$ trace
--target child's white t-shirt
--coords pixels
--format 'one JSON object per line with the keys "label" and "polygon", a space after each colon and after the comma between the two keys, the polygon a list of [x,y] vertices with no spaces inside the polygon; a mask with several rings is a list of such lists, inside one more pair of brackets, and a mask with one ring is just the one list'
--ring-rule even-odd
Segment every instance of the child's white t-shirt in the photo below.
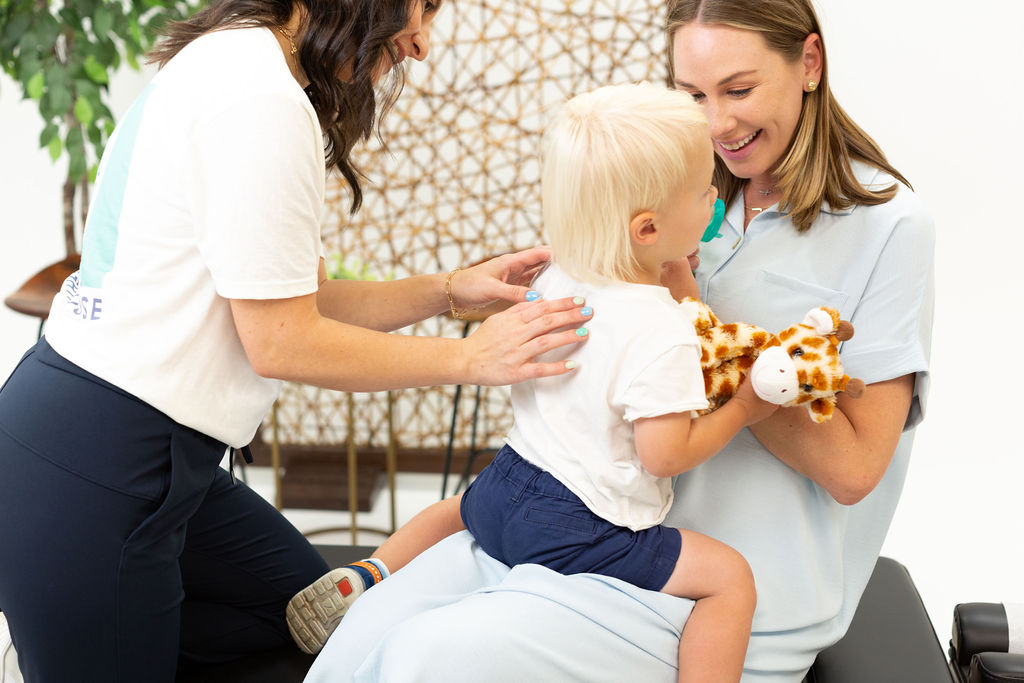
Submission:
{"label": "child's white t-shirt", "polygon": [[316,292],[325,178],[324,141],[315,111],[288,68],[278,42],[267,28],[221,30],[198,38],[183,49],[156,76],[120,122],[104,153],[84,235],[81,270],[68,279],[53,302],[45,337],[58,353],[85,369],[149,403],[177,421],[237,448],[249,442],[278,393],[279,382],[257,376],[248,360],[234,326],[229,299],[279,299]]}
{"label": "child's white t-shirt", "polygon": [[554,475],[600,517],[636,531],[662,523],[673,499],[671,479],[657,477],[646,471],[637,457],[632,427],[635,419],[707,408],[701,364],[701,350],[694,326],[694,309],[677,304],[664,286],[620,283],[597,285],[577,281],[553,263],[533,285],[547,299],[583,295],[595,313],[586,326],[590,333],[585,343],[557,349],[538,357],[539,362],[571,358],[579,364],[576,370],[562,375],[527,381],[511,386],[515,423],[506,440],[522,457]]}

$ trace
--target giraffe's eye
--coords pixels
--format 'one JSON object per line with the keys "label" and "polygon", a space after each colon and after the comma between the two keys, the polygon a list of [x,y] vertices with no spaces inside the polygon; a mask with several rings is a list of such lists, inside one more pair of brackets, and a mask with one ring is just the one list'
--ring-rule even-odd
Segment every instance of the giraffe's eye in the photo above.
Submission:
{"label": "giraffe's eye", "polygon": [[802,390],[809,393],[813,391],[813,386],[809,384],[803,384],[801,388],[802,388]]}
{"label": "giraffe's eye", "polygon": [[790,355],[794,357],[802,356],[804,353],[803,349],[799,347],[798,347],[791,351]]}

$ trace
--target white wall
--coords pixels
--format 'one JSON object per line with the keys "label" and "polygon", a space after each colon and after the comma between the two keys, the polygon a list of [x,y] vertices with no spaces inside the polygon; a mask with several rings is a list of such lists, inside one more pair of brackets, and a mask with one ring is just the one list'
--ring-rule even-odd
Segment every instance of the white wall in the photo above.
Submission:
{"label": "white wall", "polygon": [[[1024,54],[1018,28],[1024,23],[1024,7],[1016,0],[990,0],[975,5],[986,13],[979,17],[952,0],[817,0],[826,34],[832,84],[845,108],[883,146],[893,163],[909,178],[936,218],[939,238],[937,256],[938,293],[930,412],[919,432],[906,490],[883,552],[907,565],[923,597],[941,641],[948,640],[953,605],[968,601],[1024,601],[1024,584],[1018,568],[1024,564],[1024,515],[1018,501],[1024,492],[1024,462],[1015,399],[1024,378],[1019,359],[1006,355],[1017,348],[1024,266],[1020,265],[1023,197],[1019,167],[1022,161],[1020,75]],[[62,173],[36,145],[40,129],[33,103],[21,102],[12,81],[0,76],[0,295],[5,296],[44,264],[62,258],[59,193]],[[6,376],[35,336],[35,321],[0,307],[0,377]],[[144,80],[130,71],[114,80],[115,113],[122,113]],[[997,354],[994,342],[1010,343]]]}
{"label": "white wall", "polygon": [[1015,84],[1024,63],[1024,50],[1018,30],[1024,10],[1017,0],[992,0],[971,5],[944,0],[818,0],[831,61],[832,85],[846,110],[874,137],[923,198],[937,222],[937,299],[932,361],[933,377],[929,414],[918,432],[904,495],[882,552],[906,564],[925,602],[942,643],[948,642],[954,604],[971,601],[1024,602],[1024,513],[1019,503],[1024,493],[1024,449],[1017,425],[1016,390],[1024,381],[1021,363],[1007,353],[1017,343],[1021,331],[1019,295],[1024,281],[1020,259],[1024,221],[1015,206],[1022,198],[1020,164],[1024,147],[1019,137],[1022,98]]}
{"label": "white wall", "polygon": [[[43,125],[35,101],[22,99],[19,85],[0,71],[0,299],[5,298],[44,266],[64,258],[62,202],[62,188],[68,165],[64,158],[52,164],[47,151],[39,148],[39,138]],[[34,342],[38,329],[38,319],[16,313],[0,304],[0,379],[8,376],[27,347]],[[125,67],[113,80],[110,104],[115,117],[119,119],[156,70],[146,66],[140,73]]]}

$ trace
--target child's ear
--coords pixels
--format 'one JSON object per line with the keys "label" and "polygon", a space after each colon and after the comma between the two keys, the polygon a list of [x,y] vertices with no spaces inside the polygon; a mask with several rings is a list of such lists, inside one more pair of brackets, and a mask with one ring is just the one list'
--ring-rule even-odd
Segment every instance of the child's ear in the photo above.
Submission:
{"label": "child's ear", "polygon": [[657,217],[655,213],[650,211],[645,211],[638,214],[632,218],[629,224],[629,234],[631,241],[639,245],[652,245],[657,241],[658,235],[658,230],[656,221]]}

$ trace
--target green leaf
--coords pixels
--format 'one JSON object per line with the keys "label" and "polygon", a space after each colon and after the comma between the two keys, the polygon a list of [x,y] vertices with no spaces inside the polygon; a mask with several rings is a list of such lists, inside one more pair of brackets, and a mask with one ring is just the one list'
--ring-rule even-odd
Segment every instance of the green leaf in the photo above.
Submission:
{"label": "green leaf", "polygon": [[60,22],[68,29],[80,29],[81,25],[81,16],[76,8],[65,5],[57,13]]}
{"label": "green leaf", "polygon": [[28,13],[18,13],[4,26],[0,26],[0,47],[5,53],[11,47],[18,44],[23,35],[31,23],[31,15]]}
{"label": "green leaf", "polygon": [[71,91],[62,83],[56,85],[51,83],[47,90],[46,94],[50,104],[55,114],[62,115],[66,113],[72,108],[73,104]]}
{"label": "green leaf", "polygon": [[45,81],[48,87],[48,91],[52,91],[57,88],[68,89],[70,82],[70,78],[66,69],[61,65],[51,62],[49,66],[45,69]]}
{"label": "green leaf", "polygon": [[26,85],[25,90],[26,94],[32,99],[37,100],[41,99],[44,91],[45,79],[42,72],[36,72]]}
{"label": "green leaf", "polygon": [[92,100],[96,120],[104,119],[113,120],[114,118],[113,114],[105,103],[97,97]]}
{"label": "green leaf", "polygon": [[59,129],[57,125],[51,121],[47,123],[40,135],[40,147],[46,147],[52,144],[53,137],[57,137],[59,142]]}
{"label": "green leaf", "polygon": [[85,154],[82,148],[77,149],[70,147],[68,148],[69,158],[69,163],[68,178],[73,181],[77,181],[86,173],[87,169]]}
{"label": "green leaf", "polygon": [[17,37],[17,52],[22,55],[39,55],[48,49],[40,43],[36,35],[33,31],[27,29]]}
{"label": "green leaf", "polygon": [[136,44],[141,45],[145,44],[142,36],[138,22],[133,20],[129,26],[129,31],[130,35],[136,42]]}
{"label": "green leaf", "polygon": [[50,14],[38,15],[34,24],[40,43],[48,49],[55,44],[58,36],[62,29],[60,23]]}
{"label": "green leaf", "polygon": [[38,72],[43,71],[43,65],[36,55],[22,55],[16,63],[17,67],[12,75],[25,84]]}
{"label": "green leaf", "polygon": [[88,55],[85,60],[83,66],[88,77],[94,82],[102,84],[109,84],[109,79],[106,67],[93,55]]}
{"label": "green leaf", "polygon": [[94,111],[92,105],[87,98],[83,96],[79,96],[76,100],[74,106],[74,115],[83,126],[88,127],[92,123],[94,116]]}
{"label": "green leaf", "polygon": [[63,145],[59,136],[55,136],[50,139],[47,147],[48,147],[49,154],[52,162],[55,162],[61,155],[63,151]]}
{"label": "green leaf", "polygon": [[87,128],[88,138],[93,147],[98,152],[103,148],[103,130],[100,123],[97,120],[96,125],[92,125]]}
{"label": "green leaf", "polygon": [[66,145],[69,151],[73,153],[80,153],[84,154],[84,140],[82,131],[80,127],[72,127],[68,132],[66,138]]}
{"label": "green leaf", "polygon": [[89,182],[93,184],[95,183],[98,171],[98,163],[91,166],[88,171],[88,176]]}
{"label": "green leaf", "polygon": [[110,9],[104,5],[100,5],[95,11],[93,18],[93,29],[97,37],[104,37],[108,35],[113,28],[114,24],[114,16]]}

